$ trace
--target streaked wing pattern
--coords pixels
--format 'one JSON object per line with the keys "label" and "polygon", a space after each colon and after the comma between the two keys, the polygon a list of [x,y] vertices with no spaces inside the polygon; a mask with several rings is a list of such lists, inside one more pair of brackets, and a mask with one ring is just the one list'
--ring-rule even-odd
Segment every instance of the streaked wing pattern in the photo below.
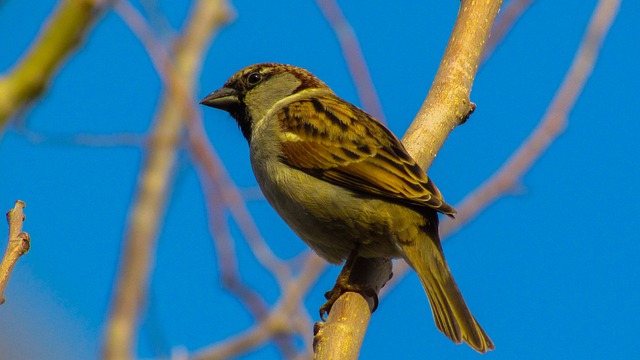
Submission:
{"label": "streaked wing pattern", "polygon": [[[359,108],[343,101],[332,94],[296,101],[279,110],[277,115],[283,130],[281,134],[283,151],[282,162],[318,178],[360,193],[382,197],[410,205],[431,208],[448,215],[454,215],[456,210],[444,201],[440,192],[424,172],[409,155],[399,140],[386,128]],[[309,121],[314,117],[322,117],[316,121]]]}

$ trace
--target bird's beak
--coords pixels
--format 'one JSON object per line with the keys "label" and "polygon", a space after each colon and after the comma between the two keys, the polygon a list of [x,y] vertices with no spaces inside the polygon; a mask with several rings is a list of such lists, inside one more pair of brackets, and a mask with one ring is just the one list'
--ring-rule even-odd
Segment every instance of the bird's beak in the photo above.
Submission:
{"label": "bird's beak", "polygon": [[201,100],[200,104],[216,108],[227,111],[236,106],[240,105],[240,101],[238,95],[238,91],[232,88],[223,87],[211,93]]}

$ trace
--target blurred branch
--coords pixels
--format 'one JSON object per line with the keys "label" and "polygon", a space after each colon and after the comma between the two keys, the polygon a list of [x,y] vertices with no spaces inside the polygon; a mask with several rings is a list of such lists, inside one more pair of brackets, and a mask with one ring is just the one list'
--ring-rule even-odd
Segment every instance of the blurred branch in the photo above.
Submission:
{"label": "blurred branch", "polygon": [[115,6],[118,13],[143,43],[166,86],[160,110],[155,120],[132,206],[129,215],[123,251],[104,339],[102,356],[106,359],[124,359],[133,358],[136,330],[140,311],[146,298],[160,223],[163,216],[169,190],[174,177],[173,171],[176,159],[176,151],[183,126],[183,118],[191,115],[192,88],[201,62],[203,52],[216,30],[226,22],[229,16],[229,9],[225,1],[203,1],[196,2],[192,9],[184,35],[179,39],[173,59],[155,40],[155,36],[148,28],[145,21],[127,1],[117,1]]}
{"label": "blurred branch", "polygon": [[206,132],[198,116],[189,119],[187,125],[191,153],[194,157],[200,173],[206,175],[216,186],[220,187],[219,194],[228,207],[233,217],[242,232],[244,237],[260,264],[274,275],[282,289],[291,277],[289,267],[273,254],[261,235],[247,208],[239,189],[233,183],[226,172],[217,154],[206,138]]}
{"label": "blurred branch", "polygon": [[[188,121],[188,131],[190,142],[190,150],[196,161],[201,182],[206,189],[208,184],[212,184],[218,197],[228,206],[244,237],[260,264],[274,276],[283,292],[291,282],[292,275],[289,266],[277,257],[273,253],[262,237],[247,208],[238,189],[229,178],[220,160],[208,141],[200,119],[193,118]],[[255,291],[243,284],[240,279],[233,242],[226,229],[226,222],[222,218],[223,210],[213,202],[211,195],[207,195],[208,212],[210,219],[210,226],[217,251],[221,275],[224,286],[239,298],[257,320],[262,321],[268,314],[268,309],[264,301]],[[293,349],[290,342],[280,338],[275,338],[276,343],[285,356],[291,357]]]}
{"label": "blurred branch", "polygon": [[50,134],[32,131],[31,129],[21,126],[14,127],[16,133],[23,135],[29,141],[36,144],[43,144],[59,146],[75,146],[98,147],[120,147],[127,146],[139,148],[145,146],[147,140],[145,134],[127,133],[91,134],[84,134],[80,133],[67,135],[63,134]]}
{"label": "blurred branch", "polygon": [[247,202],[258,201],[262,201],[266,200],[261,190],[258,186],[253,186],[249,187],[240,189],[239,190],[243,199],[243,201]]}
{"label": "blurred branch", "polygon": [[[210,231],[214,240],[222,282],[226,289],[236,296],[259,322],[263,321],[269,314],[269,310],[263,298],[255,291],[243,283],[240,278],[235,247],[223,215],[224,211],[216,200],[231,195],[232,199],[223,200],[229,206],[235,208],[236,214],[236,221],[240,220],[240,228],[251,248],[253,253],[265,269],[269,270],[277,280],[282,291],[291,284],[291,271],[287,265],[275,256],[260,235],[255,224],[244,203],[236,198],[240,192],[233,183],[228,183],[221,178],[228,179],[219,160],[212,149],[207,148],[209,144],[203,136],[204,131],[196,131],[197,125],[195,121],[190,121],[191,151],[196,158],[202,178],[201,182],[205,188]],[[282,352],[287,358],[291,358],[295,350],[289,338],[274,336],[274,340]],[[263,332],[247,334],[252,337]],[[247,232],[247,229],[254,229],[255,233]]]}
{"label": "blurred branch", "polygon": [[28,233],[22,231],[23,223],[26,217],[23,211],[26,205],[23,201],[17,200],[14,205],[14,208],[8,211],[6,216],[9,227],[8,244],[3,258],[0,264],[0,305],[5,302],[4,292],[8,283],[9,278],[19,258],[30,250],[30,237]]}
{"label": "blurred branch", "polygon": [[162,40],[173,39],[177,36],[177,32],[167,17],[167,14],[164,14],[158,0],[139,0],[143,13],[148,20],[149,25]]}
{"label": "blurred branch", "polygon": [[[225,216],[225,210],[222,202],[215,201],[220,197],[219,189],[212,189],[207,183],[203,182],[205,189],[209,227],[212,239],[213,238],[223,286],[240,300],[249,311],[253,317],[260,320],[266,316],[269,310],[265,301],[253,289],[246,285],[241,281],[233,238],[231,237]],[[213,192],[217,193],[215,199]]]}
{"label": "blurred branch", "polygon": [[[531,134],[502,166],[487,180],[472,192],[457,206],[458,213],[455,220],[445,219],[441,225],[440,233],[443,238],[454,233],[473,219],[482,211],[513,188],[563,131],[566,127],[568,115],[571,111],[591,74],[603,42],[609,29],[615,18],[620,5],[620,0],[600,0],[592,16],[577,52],[565,78],[555,95],[545,114]],[[386,294],[401,280],[409,268],[404,262],[397,262],[394,268],[394,278],[382,292]]]}
{"label": "blurred branch", "polygon": [[385,116],[370,75],[367,64],[365,60],[356,35],[353,29],[344,15],[336,0],[315,0],[319,7],[325,18],[329,23],[333,30],[339,42],[350,73],[354,81],[358,95],[364,109],[381,122],[385,123]]}
{"label": "blurred branch", "polygon": [[[254,318],[261,322],[268,315],[269,309],[264,299],[253,289],[242,282],[238,266],[234,243],[227,224],[223,202],[216,201],[221,197],[219,186],[215,181],[202,181],[205,192],[211,237],[213,238],[223,286],[231,293],[236,296],[249,311]],[[276,338],[275,341],[283,354],[288,358],[292,357],[295,352],[291,339],[281,338]]]}
{"label": "blurred branch", "polygon": [[[212,184],[216,193],[228,207],[258,262],[276,278],[280,288],[284,290],[291,280],[291,270],[288,265],[275,255],[262,237],[248,210],[239,190],[231,180],[226,172],[222,163],[206,137],[202,122],[198,115],[188,119],[187,126],[191,153],[194,158],[203,187],[209,188],[208,184]],[[268,309],[263,299],[254,291],[243,283],[240,279],[233,242],[228,233],[226,222],[222,217],[224,213],[222,207],[214,204],[210,191],[206,191],[211,233],[216,246],[221,275],[224,286],[242,302],[257,320],[263,320],[268,314]],[[275,342],[285,356],[291,357],[294,351],[289,340],[282,338],[275,338]]]}
{"label": "blurred branch", "polygon": [[[427,97],[415,119],[402,140],[409,152],[419,164],[423,164],[426,171],[451,131],[459,124],[466,120],[475,107],[469,100],[471,88],[479,63],[483,48],[502,1],[498,0],[479,1],[473,0],[462,0],[454,27],[434,81]],[[350,312],[349,326],[354,329],[367,324],[370,313],[369,304],[365,301],[351,302],[338,300],[333,306],[330,313],[336,312],[341,313]],[[352,331],[340,338],[333,339],[332,348],[345,349],[357,343],[359,334]],[[357,350],[344,355],[356,358],[359,351],[359,345]],[[378,282],[368,283],[371,288],[383,288]],[[369,278],[386,282],[383,276],[372,276]],[[335,325],[330,316],[325,325],[330,327]],[[319,359],[330,358],[336,354],[327,353],[325,357],[316,357]]]}
{"label": "blurred branch", "polygon": [[[216,192],[230,208],[232,214],[242,229],[249,244],[263,266],[273,272],[282,287],[290,280],[290,270],[286,265],[274,256],[260,235],[236,187],[230,182],[214,151],[204,136],[205,132],[198,112],[194,107],[193,96],[181,79],[191,76],[177,72],[173,67],[168,54],[158,42],[145,22],[127,3],[120,3],[115,6],[120,14],[143,42],[167,90],[169,96],[162,109],[161,114],[168,112],[175,115],[184,114],[186,121],[186,126],[191,150],[199,169],[213,179],[212,183],[218,188]],[[183,37],[184,41],[178,44],[176,66],[180,71],[181,59],[194,66],[186,66],[187,69],[194,69],[196,60],[202,59],[202,55],[196,55],[195,50],[203,49],[202,38],[196,34],[206,34],[195,25]],[[107,342],[106,348],[119,342],[114,348],[119,354],[105,351],[107,358],[119,358],[131,345],[136,318],[134,313],[122,312],[127,321],[129,343],[120,335],[119,340],[115,338],[118,334],[117,323],[113,323],[114,327],[114,341]],[[246,292],[247,287],[232,280],[231,289],[259,317],[264,317],[261,301],[255,294]],[[199,14],[201,19],[213,17],[211,2],[201,2],[191,14]],[[216,245],[219,251],[231,251],[230,243],[222,244],[219,237],[220,233],[219,218],[212,218],[216,239]],[[287,343],[276,340],[285,354],[293,352]],[[120,291],[124,302],[131,297],[131,292]],[[139,261],[147,261],[147,266],[150,266],[150,260],[141,251]],[[223,276],[229,276],[229,263],[224,263]],[[211,24],[211,22],[192,20],[190,24]],[[218,206],[209,206],[210,216],[213,209]],[[279,333],[269,335],[276,339]],[[220,21],[229,18],[227,14]],[[144,298],[144,294],[139,294],[140,299]],[[123,276],[123,280],[132,281]],[[195,40],[188,43],[187,39]],[[207,180],[201,182],[207,185]],[[133,211],[134,216],[139,211]],[[144,288],[145,284],[138,285]],[[227,277],[223,281],[231,279]]]}
{"label": "blurred branch", "polygon": [[[187,94],[180,84],[180,80],[170,67],[168,57],[153,39],[148,28],[142,28],[136,31],[146,43],[146,47],[163,81],[169,90],[175,92],[173,96],[182,100],[177,104],[187,115],[185,124],[190,145],[190,149],[195,158],[198,165],[215,183],[224,188],[220,193],[238,224],[246,239],[259,261],[266,269],[270,270],[281,284],[287,281],[290,276],[288,267],[273,254],[260,234],[259,230],[253,221],[239,191],[229,178],[214,150],[208,142],[204,128],[198,112],[194,107],[193,97],[191,93]],[[201,17],[206,17],[207,9],[217,8],[209,3],[202,9],[197,9],[193,13],[202,13]],[[225,5],[225,17],[216,21],[227,21],[232,11]],[[188,39],[198,39],[196,35],[190,37],[188,32],[183,38]],[[202,46],[193,42],[187,45],[193,48]],[[203,57],[190,56],[192,62]],[[207,21],[197,22],[207,26]],[[205,32],[193,30],[196,34]],[[225,0],[219,2],[226,4]]]}
{"label": "blurred branch", "polygon": [[492,55],[496,48],[503,40],[505,36],[509,33],[516,22],[520,19],[522,15],[535,0],[512,0],[503,8],[496,20],[484,49],[481,60],[481,65]]}
{"label": "blurred branch", "polygon": [[4,127],[7,121],[12,115],[31,101],[37,98],[45,89],[57,69],[70,54],[80,45],[81,41],[95,19],[99,16],[106,5],[106,1],[98,0],[65,0],[60,3],[27,52],[17,64],[5,75],[0,78],[0,129]]}
{"label": "blurred branch", "polygon": [[243,333],[239,334],[220,343],[198,351],[191,357],[195,360],[204,360],[225,359],[234,357],[263,345],[272,338],[280,334],[294,332],[299,328],[295,314],[300,311],[299,307],[310,288],[316,281],[321,271],[327,264],[315,254],[310,254],[299,276],[289,283],[275,308],[265,319]]}

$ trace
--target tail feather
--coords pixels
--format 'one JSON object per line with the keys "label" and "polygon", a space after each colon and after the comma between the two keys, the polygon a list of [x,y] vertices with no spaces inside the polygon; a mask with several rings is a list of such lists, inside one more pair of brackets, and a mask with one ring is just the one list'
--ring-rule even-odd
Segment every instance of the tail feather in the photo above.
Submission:
{"label": "tail feather", "polygon": [[458,344],[464,341],[477,351],[483,353],[494,349],[494,345],[491,340],[475,319],[468,308],[452,276],[441,249],[438,238],[424,238],[402,246],[405,260],[411,265],[418,275],[430,302],[433,315],[437,328],[453,341]]}

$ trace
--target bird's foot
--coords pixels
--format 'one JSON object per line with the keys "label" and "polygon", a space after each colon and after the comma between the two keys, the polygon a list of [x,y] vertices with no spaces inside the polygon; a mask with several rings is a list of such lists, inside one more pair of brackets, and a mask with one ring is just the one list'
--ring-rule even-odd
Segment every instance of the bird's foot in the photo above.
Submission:
{"label": "bird's foot", "polygon": [[333,305],[338,299],[340,296],[346,292],[354,292],[373,299],[373,307],[371,311],[372,313],[377,309],[379,300],[376,291],[372,287],[363,285],[349,283],[348,278],[338,277],[333,288],[324,295],[327,300],[327,302],[320,307],[320,316],[323,321],[326,321],[326,317],[330,311]]}

